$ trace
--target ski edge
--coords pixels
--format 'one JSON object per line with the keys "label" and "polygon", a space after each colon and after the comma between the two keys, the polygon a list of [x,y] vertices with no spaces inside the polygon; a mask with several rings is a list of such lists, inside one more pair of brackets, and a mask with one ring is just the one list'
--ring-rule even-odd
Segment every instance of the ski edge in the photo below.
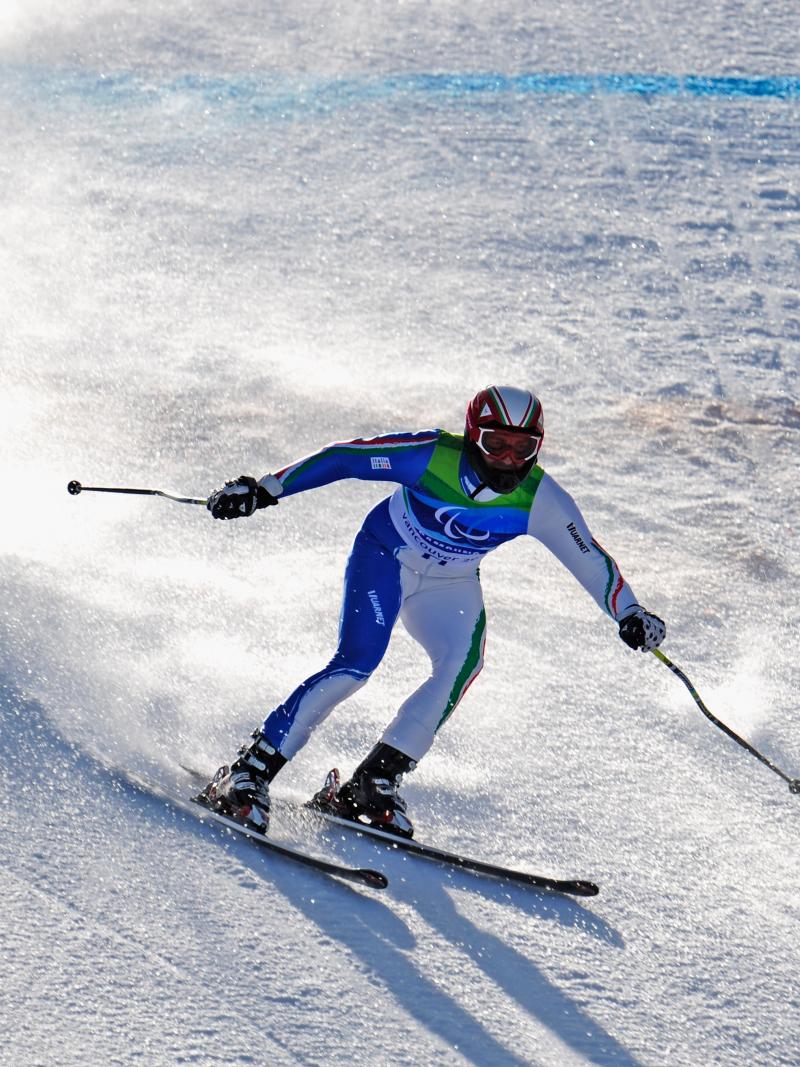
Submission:
{"label": "ski edge", "polygon": [[575,896],[588,897],[596,896],[599,892],[599,887],[591,881],[580,879],[563,879],[526,872],[454,853],[418,842],[412,838],[406,838],[338,816],[315,807],[310,802],[299,805],[289,802],[281,801],[295,811],[300,811],[329,823],[342,826],[351,831],[386,843],[391,846],[443,865],[456,867],[500,880]]}
{"label": "ski edge", "polygon": [[258,846],[290,859],[338,878],[363,884],[373,888],[385,889],[388,885],[388,878],[383,873],[370,868],[358,868],[346,866],[280,843],[247,827],[223,814],[215,811],[197,799],[191,797],[189,802],[201,819],[212,821],[241,836],[248,838]]}

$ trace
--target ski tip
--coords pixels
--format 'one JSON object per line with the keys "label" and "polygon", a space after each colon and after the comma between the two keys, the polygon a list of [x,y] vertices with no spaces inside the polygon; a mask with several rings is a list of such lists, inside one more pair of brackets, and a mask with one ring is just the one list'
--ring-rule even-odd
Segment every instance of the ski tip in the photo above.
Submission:
{"label": "ski tip", "polygon": [[387,888],[389,883],[387,877],[383,873],[368,868],[363,869],[358,869],[357,873],[361,881],[372,888],[383,889]]}
{"label": "ski tip", "polygon": [[191,765],[179,762],[178,767],[187,774],[190,778],[199,782],[207,783],[213,777],[213,773],[208,774]]}
{"label": "ski tip", "polygon": [[598,895],[599,891],[599,887],[594,883],[587,881],[576,881],[571,884],[569,891],[573,895],[590,897]]}

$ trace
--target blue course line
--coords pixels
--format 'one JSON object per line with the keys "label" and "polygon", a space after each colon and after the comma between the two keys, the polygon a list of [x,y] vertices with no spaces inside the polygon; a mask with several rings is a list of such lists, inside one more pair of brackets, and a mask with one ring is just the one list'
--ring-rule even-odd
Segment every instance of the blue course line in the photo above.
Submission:
{"label": "blue course line", "polygon": [[242,109],[253,115],[288,116],[299,111],[324,112],[378,100],[429,97],[476,100],[502,96],[546,95],[591,96],[625,94],[648,98],[657,96],[680,97],[763,98],[792,99],[800,98],[800,77],[751,77],[650,74],[594,74],[530,72],[513,75],[497,73],[415,73],[380,76],[363,76],[323,81],[298,81],[274,75],[268,78],[183,75],[166,83],[155,81],[135,70],[114,71],[104,74],[82,70],[40,70],[0,67],[0,81],[20,81],[28,93],[63,100],[76,97],[105,105],[149,107],[170,96],[197,97],[210,109]]}
{"label": "blue course line", "polygon": [[[379,85],[390,94],[407,92],[461,96],[476,94],[552,94],[593,95],[623,93],[649,96],[653,95],[787,97],[800,96],[800,78],[784,77],[717,77],[629,74],[589,74],[531,73],[512,76],[488,73],[484,74],[414,74],[361,83],[367,91],[380,92]],[[331,82],[329,88],[336,92],[336,86],[353,84]]]}
{"label": "blue course line", "polygon": [[282,102],[288,105],[297,104],[353,103],[375,99],[414,95],[458,97],[482,95],[530,95],[553,94],[580,95],[632,94],[641,96],[760,97],[788,98],[800,96],[800,78],[780,77],[718,77],[624,74],[589,74],[531,73],[512,76],[494,73],[458,74],[427,74],[423,73],[380,77],[347,78],[296,86],[275,84],[255,79],[234,80],[185,76],[164,88],[176,91],[200,91],[210,99]]}

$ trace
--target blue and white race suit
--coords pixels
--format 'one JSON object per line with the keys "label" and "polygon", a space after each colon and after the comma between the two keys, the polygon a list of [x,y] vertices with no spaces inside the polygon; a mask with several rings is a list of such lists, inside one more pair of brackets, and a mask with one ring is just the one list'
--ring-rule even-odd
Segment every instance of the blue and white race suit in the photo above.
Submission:
{"label": "blue and white race suit", "polygon": [[381,739],[417,761],[429,750],[438,729],[445,723],[482,667],[486,622],[479,572],[480,561],[496,547],[525,533],[537,538],[561,561],[612,619],[618,620],[638,605],[612,557],[595,541],[573,499],[537,464],[514,492],[500,495],[483,485],[467,459],[463,437],[435,429],[332,444],[274,474],[265,475],[260,481],[272,495],[285,497],[347,478],[393,482],[400,486],[369,513],[357,535],[346,568],[338,647],[327,665],[307,679],[264,720],[263,732],[268,742],[290,760],[306,742],[314,728],[342,701],[364,685],[384,656],[397,617],[431,657],[431,675],[403,703]]}

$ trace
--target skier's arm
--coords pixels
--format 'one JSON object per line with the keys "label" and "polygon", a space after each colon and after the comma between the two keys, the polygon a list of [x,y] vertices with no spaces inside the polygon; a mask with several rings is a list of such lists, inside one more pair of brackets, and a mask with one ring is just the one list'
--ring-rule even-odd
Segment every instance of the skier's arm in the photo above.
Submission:
{"label": "skier's arm", "polygon": [[278,498],[291,495],[348,478],[393,482],[412,486],[422,475],[429,462],[441,431],[430,430],[413,433],[396,433],[370,439],[360,439],[332,444],[286,467],[274,474],[268,473],[258,480],[244,475],[213,492],[208,497],[207,508],[216,519],[230,519],[253,514],[255,510],[278,503]]}
{"label": "skier's arm", "polygon": [[319,451],[261,479],[260,483],[274,496],[289,496],[326,485],[336,481],[350,478],[413,485],[421,476],[429,462],[440,433],[437,429],[412,433],[406,432],[390,434],[370,439],[360,439],[330,444]]}
{"label": "skier's arm", "polygon": [[639,607],[632,589],[624,579],[615,561],[594,539],[580,511],[571,496],[545,473],[538,488],[529,517],[528,532],[546,546],[576,578],[602,609],[616,621],[620,621]]}

